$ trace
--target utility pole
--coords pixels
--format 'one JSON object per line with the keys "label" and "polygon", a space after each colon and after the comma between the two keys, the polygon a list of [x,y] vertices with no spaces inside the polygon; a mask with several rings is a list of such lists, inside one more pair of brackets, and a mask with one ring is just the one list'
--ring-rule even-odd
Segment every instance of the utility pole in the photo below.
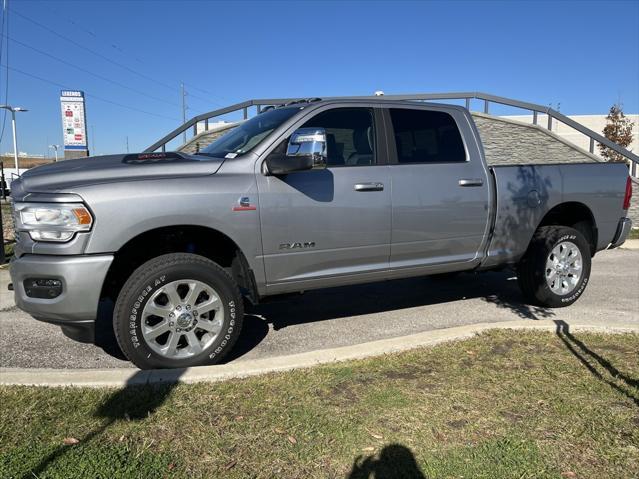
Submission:
{"label": "utility pole", "polygon": [[[188,106],[187,108],[186,99],[186,94],[183,81],[182,83],[181,81],[181,91],[182,113],[182,118],[183,124],[186,123],[186,113]],[[183,143],[186,143],[186,129],[183,133]]]}
{"label": "utility pole", "polygon": [[97,154],[95,150],[95,138],[94,125],[91,125],[91,135],[92,151],[94,157]]}
{"label": "utility pole", "polygon": [[127,135],[126,138],[126,152],[129,153],[129,140]]}
{"label": "utility pole", "polygon": [[2,200],[6,200],[6,181],[4,173],[4,165],[2,161],[0,161],[0,184],[1,198]]}

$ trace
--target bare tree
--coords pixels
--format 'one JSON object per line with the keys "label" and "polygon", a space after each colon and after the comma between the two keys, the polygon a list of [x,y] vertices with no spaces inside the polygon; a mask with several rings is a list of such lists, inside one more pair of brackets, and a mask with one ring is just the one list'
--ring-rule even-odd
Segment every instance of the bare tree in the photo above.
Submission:
{"label": "bare tree", "polygon": [[[633,139],[632,130],[635,124],[623,114],[622,104],[614,104],[610,109],[607,119],[607,123],[603,130],[604,136],[608,139],[622,147],[626,148],[632,143]],[[625,161],[624,157],[620,154],[602,144],[598,145],[602,157],[610,162],[618,162]]]}

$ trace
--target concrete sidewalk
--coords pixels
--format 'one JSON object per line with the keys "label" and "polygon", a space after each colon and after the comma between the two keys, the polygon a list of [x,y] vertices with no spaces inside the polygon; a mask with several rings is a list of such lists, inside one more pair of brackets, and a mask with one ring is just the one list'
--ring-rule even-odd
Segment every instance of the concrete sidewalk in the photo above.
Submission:
{"label": "concrete sidewalk", "polygon": [[10,276],[8,266],[4,266],[4,267],[0,269],[0,311],[6,310],[11,308],[15,306],[14,297],[13,291],[8,291],[8,286],[10,282]]}

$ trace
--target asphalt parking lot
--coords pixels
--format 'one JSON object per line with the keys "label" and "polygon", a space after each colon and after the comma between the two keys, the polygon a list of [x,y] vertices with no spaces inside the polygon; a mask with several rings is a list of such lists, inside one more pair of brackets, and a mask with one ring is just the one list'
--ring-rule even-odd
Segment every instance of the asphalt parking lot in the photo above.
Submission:
{"label": "asphalt parking lot", "polygon": [[[282,301],[263,304],[248,311],[242,337],[228,361],[239,361],[336,347],[401,336],[425,331],[469,324],[524,319],[584,320],[597,324],[619,321],[631,322],[639,326],[639,250],[619,249],[600,253],[594,258],[590,285],[580,300],[571,307],[553,310],[525,305],[512,273],[496,272],[477,274],[464,274],[449,280],[418,278],[314,291]],[[104,347],[77,343],[65,337],[58,327],[39,322],[15,308],[0,310],[0,367],[59,368],[95,368],[132,367],[111,343]]]}

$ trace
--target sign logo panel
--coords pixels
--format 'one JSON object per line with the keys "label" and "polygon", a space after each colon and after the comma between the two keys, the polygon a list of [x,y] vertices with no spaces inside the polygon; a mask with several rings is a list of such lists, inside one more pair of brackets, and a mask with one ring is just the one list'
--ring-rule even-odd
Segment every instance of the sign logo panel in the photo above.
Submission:
{"label": "sign logo panel", "polygon": [[86,123],[84,93],[81,91],[76,91],[62,90],[60,95],[62,118],[62,125],[65,150],[88,150],[87,132]]}

